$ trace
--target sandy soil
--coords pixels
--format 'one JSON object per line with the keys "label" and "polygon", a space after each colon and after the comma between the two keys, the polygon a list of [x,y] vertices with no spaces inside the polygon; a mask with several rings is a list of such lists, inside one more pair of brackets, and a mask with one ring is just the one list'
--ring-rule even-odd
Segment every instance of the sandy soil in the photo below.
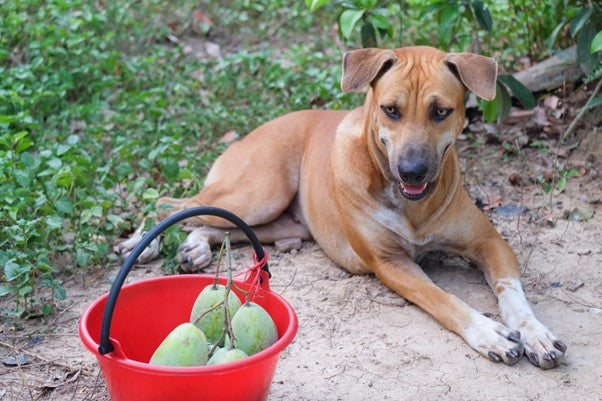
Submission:
{"label": "sandy soil", "polygon": [[[522,266],[525,291],[539,319],[569,345],[564,363],[554,370],[544,371],[534,367],[524,358],[513,367],[493,363],[477,354],[458,337],[442,328],[433,318],[390,291],[372,276],[352,276],[329,261],[315,243],[307,241],[299,251],[282,254],[267,246],[271,257],[272,289],[285,297],[298,313],[300,325],[296,339],[282,354],[268,400],[569,400],[602,400],[602,349],[600,345],[602,330],[602,215],[600,178],[592,174],[570,180],[564,193],[545,198],[537,183],[520,188],[508,185],[508,177],[514,170],[525,176],[536,174],[540,164],[526,159],[504,164],[495,147],[485,149],[490,157],[470,157],[464,164],[469,190],[475,198],[496,199],[504,206],[520,206],[529,209],[522,214],[503,215],[494,211],[486,212],[516,251]],[[109,278],[115,274],[118,265],[71,277],[67,283],[68,299],[56,316],[28,321],[3,321],[0,327],[0,359],[19,355],[29,362],[20,366],[0,365],[0,400],[107,400],[108,396],[94,358],[82,345],[77,334],[78,320],[85,308],[109,288]],[[495,297],[486,285],[481,272],[453,255],[430,254],[420,263],[437,284],[460,297],[479,310],[499,318]],[[574,208],[594,207],[595,215],[587,221],[576,222],[565,219],[563,215]],[[162,274],[158,263],[133,269],[128,282]],[[250,262],[250,247],[236,249],[241,270]]]}

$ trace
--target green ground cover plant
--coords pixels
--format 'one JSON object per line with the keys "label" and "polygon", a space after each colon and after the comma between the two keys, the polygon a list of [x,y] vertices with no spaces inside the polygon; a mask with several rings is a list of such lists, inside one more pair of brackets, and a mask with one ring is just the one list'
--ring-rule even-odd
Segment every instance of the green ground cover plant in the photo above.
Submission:
{"label": "green ground cover plant", "polygon": [[[337,91],[339,74],[328,56],[307,47],[295,46],[277,59],[267,47],[248,45],[218,61],[198,60],[185,54],[182,48],[167,41],[169,19],[189,14],[196,2],[173,2],[166,11],[165,2],[148,0],[140,2],[89,2],[76,0],[28,1],[0,1],[0,267],[0,296],[14,297],[15,307],[1,313],[21,316],[51,313],[56,303],[67,295],[61,281],[62,273],[85,272],[87,268],[115,261],[110,247],[117,236],[132,230],[160,195],[185,196],[197,193],[209,166],[223,148],[216,140],[229,129],[245,133],[258,124],[289,110],[311,107],[312,101],[338,108],[352,105]],[[239,2],[233,5],[232,25],[240,24],[241,15],[271,11],[288,18],[280,3],[268,8]],[[164,254],[170,255],[182,235],[174,228],[164,244]],[[207,87],[207,97],[199,95]]]}

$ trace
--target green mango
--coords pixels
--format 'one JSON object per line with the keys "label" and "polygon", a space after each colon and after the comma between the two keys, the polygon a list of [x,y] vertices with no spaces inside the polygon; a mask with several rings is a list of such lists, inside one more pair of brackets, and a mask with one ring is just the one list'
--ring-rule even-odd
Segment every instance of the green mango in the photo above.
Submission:
{"label": "green mango", "polygon": [[[218,307],[205,315],[196,323],[197,318],[205,312],[221,302],[225,300],[225,286],[219,284],[215,287],[211,284],[203,289],[196,299],[191,312],[190,322],[195,324],[206,336],[208,341],[212,343],[217,342],[224,328],[225,323],[224,318],[224,309],[222,304]],[[231,317],[235,315],[242,304],[234,292],[230,292],[228,296],[228,306]],[[219,345],[224,345],[222,341]]]}
{"label": "green mango", "polygon": [[207,341],[203,332],[191,323],[183,323],[175,328],[163,341],[155,351],[150,360],[149,363],[153,365],[170,366],[201,366],[206,364],[208,359],[208,354]]}
{"label": "green mango", "polygon": [[243,351],[248,355],[252,355],[265,349],[275,343],[278,339],[277,330],[274,322],[268,313],[260,306],[252,302],[243,305],[234,316],[231,323],[234,337],[234,347]]}
{"label": "green mango", "polygon": [[207,363],[207,365],[213,365],[228,362],[234,361],[246,358],[248,355],[244,351],[237,349],[233,348],[229,350],[225,348],[218,348],[214,353]]}

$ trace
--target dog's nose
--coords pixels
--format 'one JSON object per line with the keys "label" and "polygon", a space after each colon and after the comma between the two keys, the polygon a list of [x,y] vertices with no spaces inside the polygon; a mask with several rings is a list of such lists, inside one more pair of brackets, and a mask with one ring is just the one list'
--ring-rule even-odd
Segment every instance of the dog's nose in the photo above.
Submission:
{"label": "dog's nose", "polygon": [[401,179],[404,183],[414,185],[418,185],[423,183],[427,175],[428,171],[428,167],[423,161],[419,160],[412,160],[402,159],[399,163],[398,168]]}

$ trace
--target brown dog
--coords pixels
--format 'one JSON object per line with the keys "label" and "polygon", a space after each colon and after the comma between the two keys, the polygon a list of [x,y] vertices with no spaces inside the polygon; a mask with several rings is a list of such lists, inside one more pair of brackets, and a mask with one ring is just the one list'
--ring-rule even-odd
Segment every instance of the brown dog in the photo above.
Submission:
{"label": "brown dog", "polygon": [[[516,363],[525,351],[531,363],[544,369],[558,366],[567,347],[535,318],[521,287],[516,255],[469,198],[461,183],[458,159],[453,145],[464,124],[464,97],[466,89],[485,99],[495,98],[497,64],[493,59],[468,53],[445,53],[429,47],[411,47],[394,50],[364,49],[349,52],[344,56],[342,86],[343,91],[359,91],[369,84],[364,106],[351,111],[301,111],[287,114],[256,129],[239,142],[233,144],[218,158],[207,176],[204,189],[197,195],[188,199],[161,198],[158,203],[173,205],[171,212],[202,205],[222,207],[238,215],[254,228],[261,241],[268,243],[284,238],[296,237],[315,240],[333,261],[353,273],[373,273],[386,285],[436,318],[444,326],[464,338],[467,343],[481,354],[496,362]],[[422,253],[436,249],[454,252],[479,265],[498,299],[503,325],[481,314],[456,297],[437,287],[414,261]],[[197,270],[211,262],[210,245],[219,242],[228,222],[215,217],[197,217],[194,223],[203,226],[191,232],[180,248],[179,258],[185,271]],[[131,239],[121,244],[120,253],[127,254],[140,239],[140,228]],[[156,255],[158,247],[157,242],[140,257],[148,260]],[[244,240],[234,229],[233,240]]]}

